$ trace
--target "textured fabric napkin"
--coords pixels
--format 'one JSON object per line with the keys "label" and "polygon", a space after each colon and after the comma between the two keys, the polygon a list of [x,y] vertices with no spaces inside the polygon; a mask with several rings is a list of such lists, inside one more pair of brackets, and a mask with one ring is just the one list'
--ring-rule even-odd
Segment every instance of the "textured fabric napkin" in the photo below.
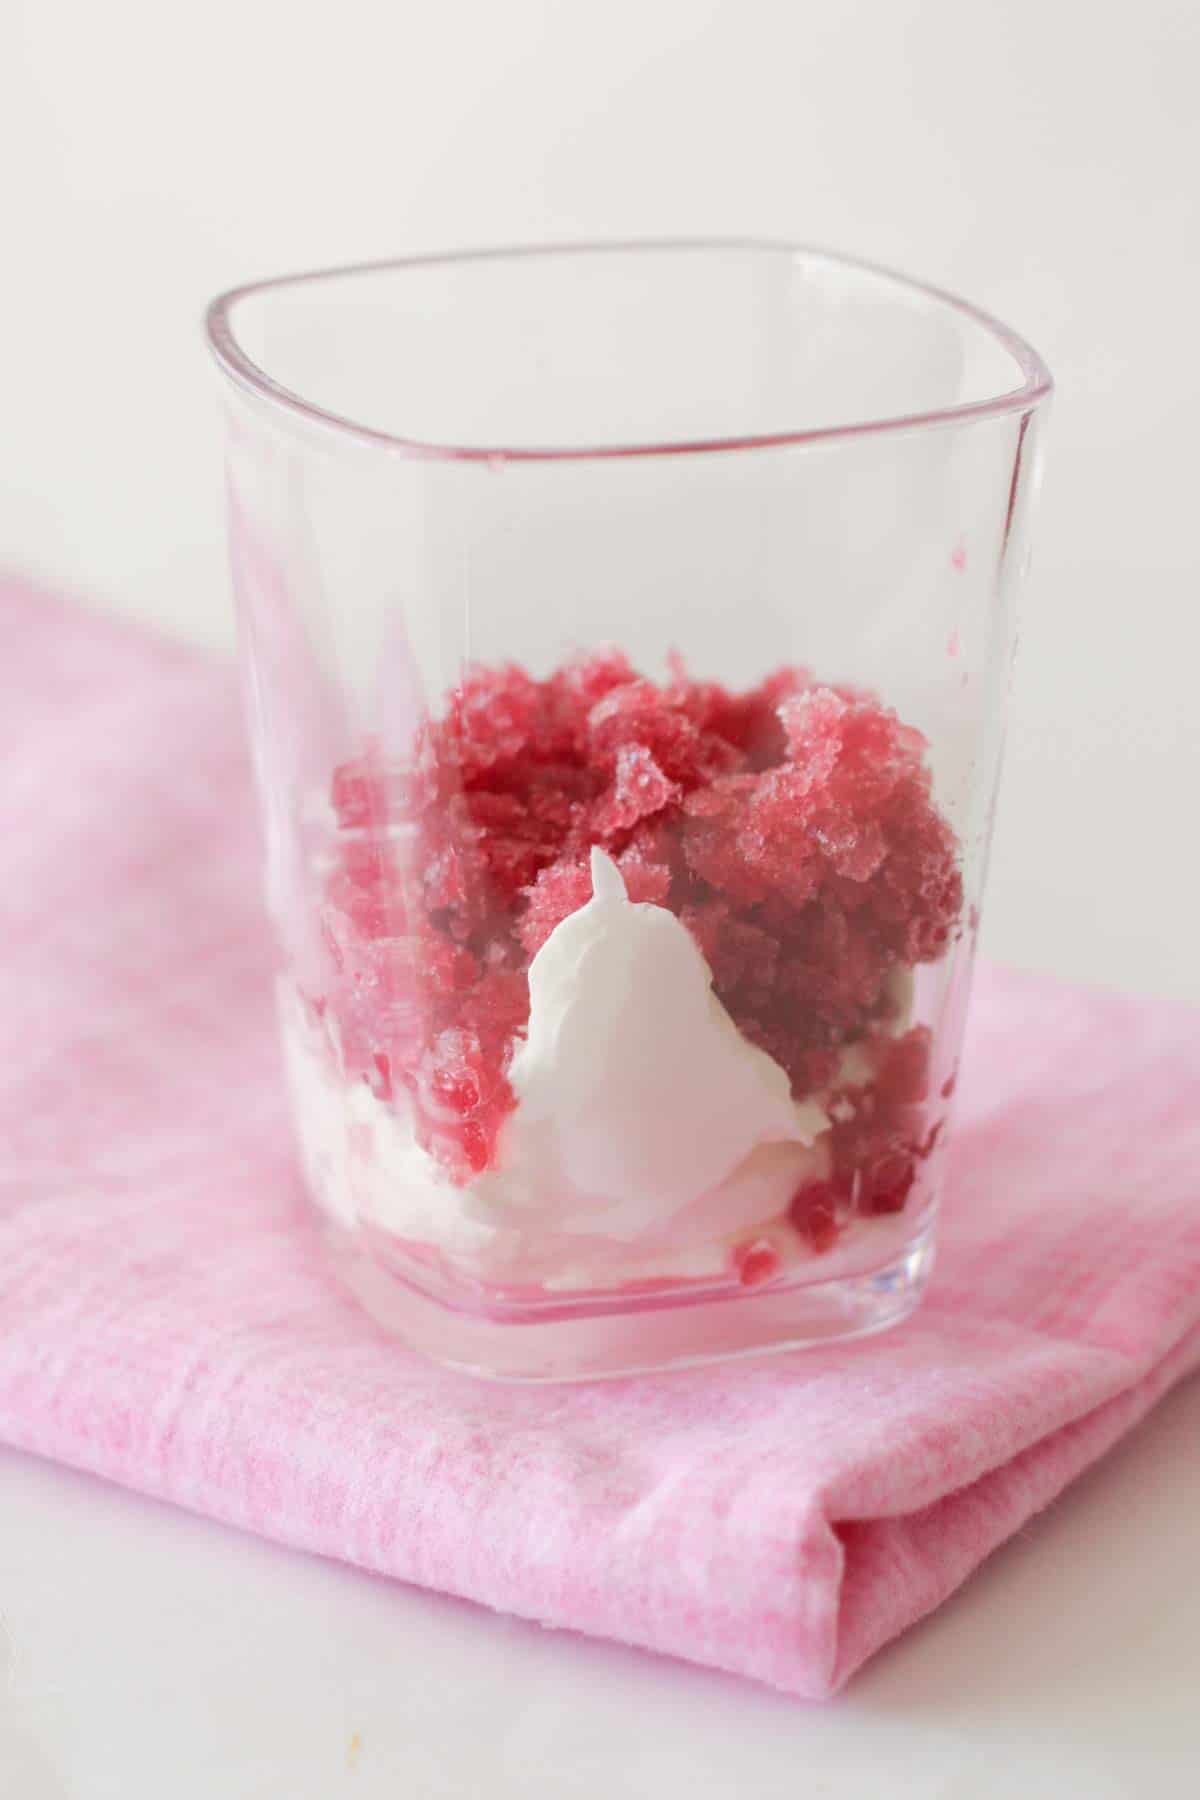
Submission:
{"label": "textured fabric napkin", "polygon": [[1200,1356],[1200,1019],[1182,1010],[984,969],[979,980],[962,1085],[939,1270],[919,1316],[894,1333],[856,1346],[572,1389],[497,1388],[435,1369],[383,1337],[327,1277],[299,1201],[273,1037],[253,814],[233,679],[228,668],[10,582],[0,605],[0,1437],[279,1540],[517,1613],[716,1665],[810,1697],[828,1695],[881,1644],[940,1602],[991,1550],[1122,1435]]}

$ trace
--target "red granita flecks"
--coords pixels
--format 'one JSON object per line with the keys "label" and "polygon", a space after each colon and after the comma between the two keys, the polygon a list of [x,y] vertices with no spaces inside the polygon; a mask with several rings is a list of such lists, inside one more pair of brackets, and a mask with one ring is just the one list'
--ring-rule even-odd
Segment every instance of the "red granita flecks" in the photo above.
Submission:
{"label": "red granita flecks", "polygon": [[595,840],[610,845],[627,835],[639,823],[678,803],[683,791],[679,784],[668,777],[655,759],[653,752],[641,744],[621,745],[617,752],[610,786],[593,806],[587,820],[588,830]]}
{"label": "red granita flecks", "polygon": [[[587,852],[598,843],[615,855],[632,899],[670,906],[688,926],[711,967],[715,991],[741,1030],[786,1069],[797,1096],[827,1088],[846,1046],[880,1039],[893,1024],[889,985],[898,970],[943,954],[955,929],[963,900],[955,837],[933,803],[923,738],[868,693],[816,684],[806,670],[787,667],[741,693],[691,679],[676,658],[663,685],[641,677],[618,649],[574,658],[540,681],[514,665],[469,670],[439,717],[424,720],[403,766],[374,744],[333,773],[334,866],[325,880],[321,924],[332,967],[327,1009],[347,1066],[383,1096],[407,1094],[419,1138],[456,1180],[468,1180],[493,1159],[496,1137],[514,1102],[505,1069],[528,1016],[527,964],[557,925],[592,895]],[[915,1131],[926,1052],[907,1035],[880,1064],[877,1093],[848,1093],[833,1137],[835,1190],[854,1177],[864,1211],[903,1205],[922,1141]],[[826,1230],[819,1205],[804,1230],[815,1249]]]}
{"label": "red granita flecks", "polygon": [[769,1239],[760,1238],[737,1245],[732,1253],[734,1270],[741,1285],[749,1287],[758,1285],[773,1278],[780,1270],[781,1260],[778,1250]]}
{"label": "red granita flecks", "polygon": [[831,1249],[839,1234],[839,1191],[831,1181],[815,1180],[802,1184],[793,1196],[788,1211],[789,1221],[815,1254],[821,1254]]}
{"label": "red granita flecks", "polygon": [[[520,941],[531,958],[563,920],[592,898],[592,882],[589,864],[581,856],[564,858],[544,869],[530,891],[520,926]],[[667,903],[671,882],[670,870],[665,866],[647,861],[637,850],[629,850],[617,858],[629,899],[635,902]]]}

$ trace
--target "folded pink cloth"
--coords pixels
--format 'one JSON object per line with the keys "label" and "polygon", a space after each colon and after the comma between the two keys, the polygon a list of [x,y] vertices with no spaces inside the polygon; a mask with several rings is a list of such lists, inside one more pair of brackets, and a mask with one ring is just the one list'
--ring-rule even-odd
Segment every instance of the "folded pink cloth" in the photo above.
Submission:
{"label": "folded pink cloth", "polygon": [[228,668],[13,584],[0,591],[0,916],[4,947],[0,991],[0,1435],[12,1442],[292,1544],[537,1619],[716,1665],[810,1697],[828,1695],[880,1645],[940,1602],[991,1550],[1122,1435],[1200,1356],[1200,1018],[1178,1009],[984,969],[979,981],[961,1092],[939,1271],[920,1315],[895,1333],[854,1346],[572,1389],[490,1387],[434,1368],[383,1337],[329,1279],[299,1201],[274,1045],[252,807],[233,681]]}

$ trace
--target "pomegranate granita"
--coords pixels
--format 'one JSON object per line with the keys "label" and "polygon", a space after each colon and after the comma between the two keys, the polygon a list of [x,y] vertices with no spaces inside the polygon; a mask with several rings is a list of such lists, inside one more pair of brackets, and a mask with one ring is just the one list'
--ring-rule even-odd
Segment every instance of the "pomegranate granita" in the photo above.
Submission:
{"label": "pomegranate granita", "polygon": [[286,1037],[310,1177],[330,1213],[381,1232],[418,1259],[511,1287],[586,1288],[655,1281],[764,1284],[913,1208],[940,1127],[930,1097],[930,1033],[912,1022],[913,970],[941,958],[957,929],[963,899],[957,839],[933,800],[924,738],[866,690],[821,684],[802,668],[782,668],[745,693],[691,678],[678,662],[662,684],[646,679],[615,649],[575,658],[541,681],[515,666],[473,669],[400,762],[374,744],[335,771],[321,913],[326,975],[317,990],[287,996]]}

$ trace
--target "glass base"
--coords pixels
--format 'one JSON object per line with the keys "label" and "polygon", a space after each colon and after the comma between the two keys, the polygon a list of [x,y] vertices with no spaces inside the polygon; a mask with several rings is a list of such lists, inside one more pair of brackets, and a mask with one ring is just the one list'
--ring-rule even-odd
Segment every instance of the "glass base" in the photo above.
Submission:
{"label": "glass base", "polygon": [[532,1308],[506,1314],[462,1307],[433,1296],[381,1262],[347,1232],[325,1226],[337,1274],[377,1322],[406,1343],[442,1365],[486,1379],[523,1383],[566,1382],[606,1378],[829,1344],[880,1332],[906,1319],[919,1303],[934,1263],[934,1221],[928,1217],[897,1253],[893,1240],[887,1260],[877,1267],[816,1281],[810,1275],[720,1294],[613,1298],[603,1307],[558,1306],[545,1317]]}

